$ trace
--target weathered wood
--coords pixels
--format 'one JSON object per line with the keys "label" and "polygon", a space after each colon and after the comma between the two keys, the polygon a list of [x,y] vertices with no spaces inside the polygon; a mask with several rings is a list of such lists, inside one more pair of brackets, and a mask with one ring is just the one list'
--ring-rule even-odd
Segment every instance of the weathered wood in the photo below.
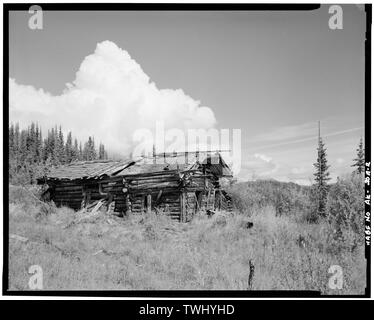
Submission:
{"label": "weathered wood", "polygon": [[126,196],[126,200],[125,198],[126,202],[125,206],[126,208],[126,215],[132,214],[131,213],[132,208],[131,207],[130,196],[127,192]]}
{"label": "weathered wood", "polygon": [[145,190],[149,189],[156,188],[160,189],[166,187],[178,187],[179,183],[178,181],[169,181],[165,182],[162,182],[146,183],[129,184],[129,189],[145,189]]}
{"label": "weathered wood", "polygon": [[[105,200],[109,202],[114,201],[115,205],[114,210],[128,213],[140,213],[148,212],[157,208],[177,218],[181,221],[189,221],[199,208],[212,208],[223,207],[225,197],[211,190],[219,189],[219,181],[217,173],[220,169],[208,164],[197,163],[186,170],[179,170],[178,165],[176,170],[168,170],[111,176],[105,174],[106,171],[115,173],[117,164],[110,165],[97,171],[97,176],[93,177],[90,170],[91,162],[82,166],[84,173],[92,177],[88,179],[84,177],[72,179],[65,178],[59,179],[48,179],[40,182],[47,183],[51,189],[50,199],[61,205],[67,205],[74,208],[85,205],[94,201]],[[69,174],[68,167],[62,170],[62,175]],[[196,192],[200,192],[200,196],[197,200]]]}
{"label": "weathered wood", "polygon": [[185,222],[186,212],[186,198],[185,200],[186,195],[184,191],[182,191],[180,197],[180,220],[181,222]]}
{"label": "weathered wood", "polygon": [[167,181],[176,180],[176,181],[180,180],[180,176],[178,175],[172,174],[174,175],[163,175],[155,176],[139,177],[133,178],[128,181],[129,184],[137,182],[142,183],[149,182],[153,182],[162,181],[160,182]]}
{"label": "weathered wood", "polygon": [[147,209],[146,209],[148,214],[152,213],[151,212],[152,204],[152,197],[149,193],[147,196]]}
{"label": "weathered wood", "polygon": [[83,187],[81,186],[73,186],[69,187],[55,187],[52,189],[56,192],[81,192],[83,191]]}

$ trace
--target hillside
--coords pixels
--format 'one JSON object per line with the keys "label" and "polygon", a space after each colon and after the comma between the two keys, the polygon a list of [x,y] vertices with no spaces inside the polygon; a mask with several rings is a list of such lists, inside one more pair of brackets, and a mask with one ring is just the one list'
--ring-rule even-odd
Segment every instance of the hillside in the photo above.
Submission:
{"label": "hillside", "polygon": [[[364,245],[353,242],[352,231],[343,231],[352,241],[341,241],[335,238],[332,225],[324,221],[314,224],[297,221],[290,216],[284,215],[277,216],[274,208],[268,205],[251,212],[251,216],[238,212],[228,213],[220,212],[210,218],[205,215],[197,216],[190,224],[174,223],[164,216],[147,215],[121,218],[100,213],[94,215],[78,214],[67,208],[57,208],[50,204],[44,204],[37,200],[37,190],[10,186],[10,223],[9,274],[10,290],[28,290],[29,266],[38,265],[43,269],[43,289],[50,290],[100,289],[135,290],[166,290],[170,289],[215,290],[317,290],[325,294],[359,294],[364,293],[366,261],[364,257]],[[329,289],[328,283],[330,275],[328,271],[331,265],[338,265],[343,268],[344,280],[343,290]],[[249,260],[254,265],[253,279],[249,284]]]}

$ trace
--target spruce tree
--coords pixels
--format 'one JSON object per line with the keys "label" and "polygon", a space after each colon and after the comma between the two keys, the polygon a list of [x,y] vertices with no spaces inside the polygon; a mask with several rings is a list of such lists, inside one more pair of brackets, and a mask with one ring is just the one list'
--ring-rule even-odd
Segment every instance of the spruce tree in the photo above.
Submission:
{"label": "spruce tree", "polygon": [[82,145],[81,141],[79,144],[79,151],[78,158],[80,161],[84,160]]}
{"label": "spruce tree", "polygon": [[9,178],[12,183],[34,183],[38,177],[51,167],[77,160],[84,160],[107,159],[108,156],[104,146],[101,142],[97,154],[94,138],[90,136],[84,146],[84,150],[82,150],[82,143],[75,138],[73,144],[73,133],[69,132],[64,143],[64,137],[61,126],[55,126],[48,130],[45,138],[43,139],[41,128],[38,123],[32,123],[25,129],[20,130],[18,122],[9,124]]}
{"label": "spruce tree", "polygon": [[62,131],[61,126],[59,127],[58,138],[58,155],[60,163],[64,164],[66,161],[65,147],[64,142],[64,137]]}
{"label": "spruce tree", "polygon": [[9,130],[9,158],[12,160],[15,154],[15,146],[14,141],[15,135],[15,131],[13,123],[11,123]]}
{"label": "spruce tree", "polygon": [[317,162],[313,164],[316,170],[314,174],[315,178],[315,182],[314,186],[316,190],[317,194],[317,213],[319,217],[326,217],[326,206],[328,190],[328,182],[330,179],[328,170],[330,166],[327,163],[327,158],[326,149],[322,138],[319,138],[318,148],[317,149],[318,153]]}
{"label": "spruce tree", "polygon": [[357,167],[355,170],[355,172],[360,173],[358,174],[364,173],[365,169],[365,153],[363,143],[363,141],[361,137],[358,148],[356,149],[357,153],[357,156],[354,160],[353,158],[354,165],[353,163],[352,167]]}
{"label": "spruce tree", "polygon": [[11,125],[9,129],[9,157],[8,161],[9,165],[9,178],[12,179],[16,172],[16,161],[15,138],[15,129],[13,123],[11,123]]}
{"label": "spruce tree", "polygon": [[83,159],[87,161],[95,160],[96,158],[96,153],[94,139],[90,136],[89,135],[88,141],[85,143],[83,151]]}
{"label": "spruce tree", "polygon": [[13,144],[14,152],[14,166],[17,173],[19,167],[20,161],[20,136],[19,123],[16,123],[14,130],[14,140]]}
{"label": "spruce tree", "polygon": [[41,129],[37,123],[36,125],[36,139],[35,143],[36,157],[36,162],[39,164],[42,160],[42,134]]}
{"label": "spruce tree", "polygon": [[69,132],[66,139],[65,150],[66,163],[71,163],[69,162],[73,161],[73,147],[72,138],[72,134],[73,133]]}
{"label": "spruce tree", "polygon": [[92,137],[91,144],[91,149],[90,147],[91,155],[91,160],[93,160],[97,159],[97,154],[96,150],[94,137]]}
{"label": "spruce tree", "polygon": [[76,138],[74,140],[73,152],[72,156],[73,160],[72,158],[73,161],[79,160],[79,151],[78,142]]}
{"label": "spruce tree", "polygon": [[58,135],[57,126],[55,126],[55,127],[51,129],[51,142],[50,140],[52,151],[51,160],[52,165],[56,165],[60,164],[59,153]]}
{"label": "spruce tree", "polygon": [[106,158],[106,154],[104,146],[101,142],[99,145],[99,159],[101,160],[105,160]]}

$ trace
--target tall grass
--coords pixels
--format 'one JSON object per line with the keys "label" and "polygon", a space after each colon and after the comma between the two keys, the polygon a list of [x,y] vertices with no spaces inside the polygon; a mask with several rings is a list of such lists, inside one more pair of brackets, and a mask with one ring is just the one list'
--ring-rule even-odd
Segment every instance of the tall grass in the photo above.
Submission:
{"label": "tall grass", "polygon": [[[77,214],[66,208],[52,208],[40,214],[42,205],[26,197],[10,198],[10,233],[29,238],[27,243],[10,239],[9,262],[9,280],[11,289],[27,291],[29,278],[28,267],[36,264],[42,266],[44,290],[83,290],[87,289],[152,290],[188,289],[195,290],[248,290],[249,259],[255,266],[252,290],[317,290],[325,294],[362,294],[365,287],[365,263],[363,246],[348,247],[334,241],[330,224],[305,224],[285,215],[278,216],[273,206],[262,207],[250,216],[238,213],[219,213],[209,218],[201,214],[187,224],[176,223],[163,216],[150,215],[121,218],[99,214],[75,223]],[[330,265],[339,265],[343,268],[344,282],[342,290],[333,290],[328,287]],[[248,221],[253,222],[253,228],[248,228]]]}

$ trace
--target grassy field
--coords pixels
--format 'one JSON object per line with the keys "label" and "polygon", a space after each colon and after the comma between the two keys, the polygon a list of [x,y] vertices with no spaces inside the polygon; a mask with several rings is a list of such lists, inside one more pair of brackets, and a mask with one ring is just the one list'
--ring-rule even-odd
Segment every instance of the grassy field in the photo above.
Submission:
{"label": "grassy field", "polygon": [[[198,216],[191,223],[185,224],[176,223],[163,216],[141,216],[129,218],[121,218],[100,213],[92,216],[78,215],[69,209],[46,206],[24,192],[11,190],[10,201],[10,234],[25,237],[27,242],[11,238],[9,252],[9,276],[10,290],[28,290],[29,270],[30,265],[40,265],[43,270],[43,290],[89,290],[93,289],[144,290],[190,289],[195,290],[248,290],[249,259],[255,267],[251,290],[318,290],[325,294],[364,294],[366,261],[364,257],[364,247],[338,243],[333,236],[333,231],[328,224],[306,224],[286,216],[276,217],[274,208],[270,206],[261,209],[250,217],[236,213],[219,213],[212,217]],[[342,266],[344,281],[342,290],[329,289],[328,280],[331,275],[327,271],[332,264]],[[253,222],[253,228],[247,228],[247,221]]]}

